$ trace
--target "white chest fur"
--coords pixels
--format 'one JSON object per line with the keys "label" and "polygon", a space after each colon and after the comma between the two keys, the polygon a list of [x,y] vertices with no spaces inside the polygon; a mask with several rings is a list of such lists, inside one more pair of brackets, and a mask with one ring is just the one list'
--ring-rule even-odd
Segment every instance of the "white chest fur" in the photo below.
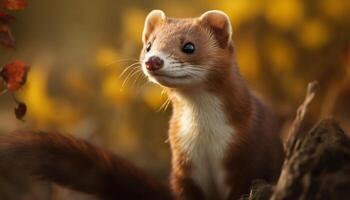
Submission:
{"label": "white chest fur", "polygon": [[226,116],[223,111],[222,104],[219,98],[207,92],[200,92],[187,97],[178,96],[184,104],[180,112],[181,115],[180,122],[179,140],[183,150],[191,160],[192,178],[202,189],[209,198],[214,194],[218,192],[222,199],[226,197],[229,191],[225,183],[225,173],[223,165],[223,160],[229,144],[232,139],[234,132],[233,128],[228,125]]}

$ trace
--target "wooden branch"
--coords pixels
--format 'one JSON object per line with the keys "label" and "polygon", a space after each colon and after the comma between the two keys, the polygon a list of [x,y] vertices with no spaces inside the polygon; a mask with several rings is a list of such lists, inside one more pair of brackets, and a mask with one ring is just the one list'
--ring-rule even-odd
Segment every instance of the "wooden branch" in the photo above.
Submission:
{"label": "wooden branch", "polygon": [[350,199],[350,139],[333,119],[326,119],[317,124],[313,129],[308,132],[301,132],[301,126],[309,105],[314,97],[318,88],[316,81],[309,84],[305,100],[298,109],[296,117],[291,127],[287,141],[285,146],[286,150],[286,156],[278,182],[275,186],[262,182],[254,183],[251,192],[247,197],[243,197],[243,199],[256,200],[265,200],[269,199],[276,200],[308,200],[325,199],[333,200]]}
{"label": "wooden branch", "polygon": [[318,91],[318,83],[315,81],[308,84],[306,95],[304,101],[299,107],[297,110],[297,113],[295,118],[291,126],[290,130],[288,134],[287,141],[285,145],[286,154],[286,158],[288,158],[292,153],[298,142],[302,136],[300,131],[306,114],[309,106],[315,96],[317,91]]}
{"label": "wooden branch", "polygon": [[276,200],[282,200],[303,199],[308,200],[319,199],[338,200],[350,198],[350,140],[344,132],[333,119],[327,119],[322,121],[309,132],[306,136],[296,140],[297,145],[290,149],[286,149],[291,152],[290,157],[285,159],[281,174],[273,193],[271,199]]}

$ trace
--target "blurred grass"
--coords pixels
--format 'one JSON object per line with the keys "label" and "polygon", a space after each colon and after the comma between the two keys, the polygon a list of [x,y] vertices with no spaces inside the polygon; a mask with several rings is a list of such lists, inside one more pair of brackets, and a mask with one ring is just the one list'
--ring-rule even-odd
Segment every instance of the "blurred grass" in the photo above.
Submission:
{"label": "blurred grass", "polygon": [[[29,111],[24,123],[16,121],[12,112],[13,105],[8,96],[0,96],[0,134],[18,129],[30,129],[51,130],[70,133],[128,157],[157,176],[165,180],[169,170],[169,151],[166,130],[171,108],[164,112],[157,112],[166,99],[158,86],[150,84],[136,72],[123,87],[126,76],[119,77],[124,69],[137,61],[141,45],[141,35],[144,19],[148,12],[153,9],[163,9],[168,16],[181,17],[197,16],[209,9],[220,9],[228,13],[232,20],[237,57],[243,75],[251,86],[265,97],[279,114],[292,116],[297,106],[303,98],[307,82],[319,79],[322,89],[309,118],[315,120],[322,116],[334,115],[349,132],[350,128],[350,4],[349,0],[288,0],[280,1],[276,0],[184,1],[146,1],[102,0],[98,1],[68,0],[57,1],[31,0],[27,9],[17,14],[17,20],[14,25],[14,33],[18,42],[18,51],[8,52],[0,49],[0,63],[15,58],[26,60],[32,67],[27,83],[18,96],[28,104]],[[33,197],[36,190],[30,189],[19,192],[28,195],[27,199],[41,199],[37,196]],[[11,195],[11,189],[0,189],[0,195]],[[18,189],[18,184],[12,184],[14,195]],[[28,188],[28,184],[22,184],[21,188]]]}

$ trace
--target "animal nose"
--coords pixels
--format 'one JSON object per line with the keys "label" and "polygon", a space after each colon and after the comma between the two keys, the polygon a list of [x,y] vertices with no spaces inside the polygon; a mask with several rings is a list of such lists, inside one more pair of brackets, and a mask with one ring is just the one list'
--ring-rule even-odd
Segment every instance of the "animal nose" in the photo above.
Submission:
{"label": "animal nose", "polygon": [[155,71],[161,69],[164,63],[164,62],[160,57],[156,56],[151,56],[145,63],[147,70],[151,71]]}

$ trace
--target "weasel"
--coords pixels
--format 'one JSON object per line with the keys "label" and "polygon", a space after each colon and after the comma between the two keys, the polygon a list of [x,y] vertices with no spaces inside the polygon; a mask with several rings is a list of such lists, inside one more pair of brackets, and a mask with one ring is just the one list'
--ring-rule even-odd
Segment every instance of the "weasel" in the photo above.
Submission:
{"label": "weasel", "polygon": [[241,77],[237,66],[232,38],[232,30],[229,18],[226,14],[220,11],[209,11],[196,18],[182,19],[168,18],[162,10],[154,10],[146,17],[142,38],[144,46],[140,56],[143,72],[154,82],[165,88],[173,106],[173,113],[170,123],[169,135],[172,154],[172,162],[171,185],[174,195],[179,199],[237,199],[243,194],[248,193],[251,182],[255,179],[264,179],[271,182],[278,177],[283,157],[283,149],[273,117],[265,105],[253,95]]}
{"label": "weasel", "polygon": [[166,17],[163,11],[153,10],[146,18],[142,38],[144,46],[140,56],[142,69],[149,79],[165,88],[173,104],[173,113],[170,123],[169,134],[172,157],[172,169],[169,188],[153,178],[145,171],[136,167],[127,160],[92,145],[85,141],[56,133],[30,132],[20,132],[0,137],[0,167],[18,167],[29,174],[76,190],[92,194],[107,200],[125,199],[132,200],[146,199],[159,200],[175,199],[184,200],[203,200],[238,199],[244,194],[248,194],[250,185],[254,179],[263,179],[267,181],[273,181],[278,177],[283,157],[283,148],[275,124],[274,118],[266,106],[252,94],[239,73],[232,40],[232,30],[229,18],[222,11],[209,11],[197,18],[179,19]]}

